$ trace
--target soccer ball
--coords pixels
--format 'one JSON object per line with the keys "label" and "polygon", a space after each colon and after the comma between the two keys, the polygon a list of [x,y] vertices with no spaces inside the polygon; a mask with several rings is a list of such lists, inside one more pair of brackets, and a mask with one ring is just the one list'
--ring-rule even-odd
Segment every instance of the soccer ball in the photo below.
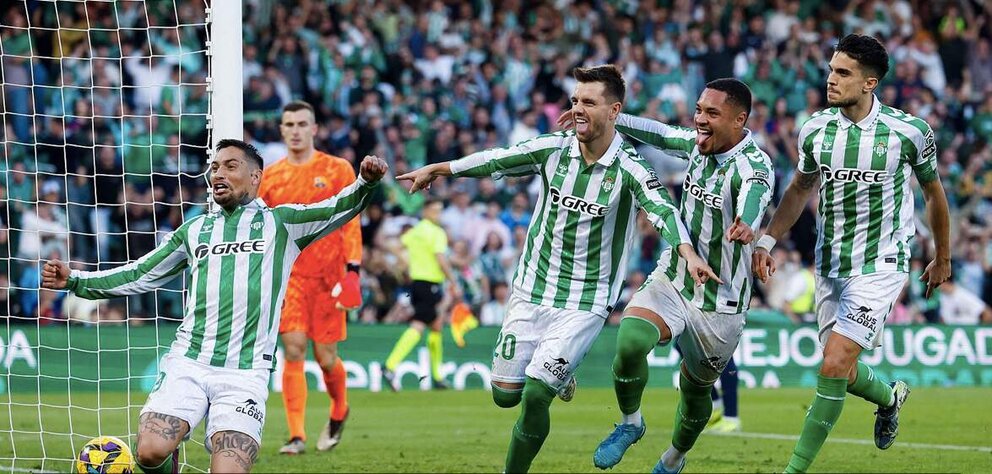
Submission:
{"label": "soccer ball", "polygon": [[118,438],[110,436],[101,436],[88,441],[79,453],[76,463],[76,472],[80,474],[130,474],[134,472],[134,460],[131,450],[127,444]]}

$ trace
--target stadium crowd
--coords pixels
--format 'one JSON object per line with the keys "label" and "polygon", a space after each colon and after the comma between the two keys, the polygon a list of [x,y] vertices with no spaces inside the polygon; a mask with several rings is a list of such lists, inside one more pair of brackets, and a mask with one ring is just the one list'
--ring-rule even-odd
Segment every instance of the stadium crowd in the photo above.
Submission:
{"label": "stadium crowd", "polygon": [[[735,0],[730,2],[609,0],[497,1],[302,0],[291,6],[260,0],[246,0],[243,83],[246,138],[256,144],[270,164],[285,154],[277,126],[283,104],[298,98],[315,104],[320,128],[316,147],[356,163],[367,153],[386,158],[394,174],[555,130],[555,119],[568,105],[573,67],[613,62],[623,69],[628,86],[624,112],[691,127],[695,99],[708,80],[733,75],[749,84],[756,100],[747,126],[775,161],[779,199],[796,168],[798,128],[814,112],[824,107],[826,64],[838,38],[852,32],[877,35],[891,52],[891,71],[879,88],[880,101],[927,120],[936,132],[940,173],[952,210],[954,281],[926,300],[918,280],[932,248],[919,196],[911,282],[887,323],[940,322],[967,324],[992,321],[992,125],[992,12],[973,1],[872,0],[792,1]],[[206,157],[207,67],[201,12],[185,1],[172,13],[172,2],[60,4],[32,3],[7,6],[2,13],[4,138],[0,217],[0,312],[29,319],[64,317],[64,304],[52,293],[38,291],[38,260],[67,255],[79,268],[134,259],[150,250],[163,234],[205,209],[206,190],[200,177]],[[522,240],[533,211],[537,187],[532,179],[440,181],[429,192],[447,203],[441,220],[450,237],[450,258],[462,282],[465,297],[485,324],[499,324]],[[363,282],[366,305],[356,317],[364,322],[398,322],[410,316],[402,297],[407,279],[400,235],[417,220],[426,196],[408,193],[408,183],[387,181],[362,220],[365,255]],[[779,310],[796,322],[811,318],[815,202],[810,203],[788,240],[776,250],[781,268],[769,285],[759,287],[752,307]],[[629,297],[651,271],[664,244],[655,230],[642,219],[622,301]],[[129,315],[180,317],[181,282],[156,296],[130,298]],[[640,147],[677,198],[681,195],[683,162],[649,148]],[[104,312],[110,319],[123,316],[121,305],[112,303]],[[26,31],[28,25],[63,29]],[[108,29],[85,34],[86,25]]]}

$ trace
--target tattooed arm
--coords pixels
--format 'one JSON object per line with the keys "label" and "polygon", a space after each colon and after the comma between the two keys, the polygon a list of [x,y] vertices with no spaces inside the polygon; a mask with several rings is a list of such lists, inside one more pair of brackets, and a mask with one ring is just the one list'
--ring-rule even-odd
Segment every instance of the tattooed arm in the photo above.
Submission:
{"label": "tattooed arm", "polygon": [[259,444],[251,437],[246,434],[235,431],[219,431],[211,437],[212,452],[211,465],[211,472],[240,473],[246,473],[250,471],[258,456]]}
{"label": "tattooed arm", "polygon": [[144,467],[153,468],[159,466],[168,459],[189,431],[190,427],[187,422],[177,417],[154,412],[146,412],[139,417],[139,431],[137,437],[137,463]]}

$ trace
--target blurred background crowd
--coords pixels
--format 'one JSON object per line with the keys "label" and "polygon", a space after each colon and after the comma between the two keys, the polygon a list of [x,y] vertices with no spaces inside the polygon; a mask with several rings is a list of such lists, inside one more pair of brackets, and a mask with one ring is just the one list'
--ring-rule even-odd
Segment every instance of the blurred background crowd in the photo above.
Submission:
{"label": "blurred background crowd", "polygon": [[[917,279],[932,256],[932,242],[919,196],[911,280],[887,324],[992,322],[992,93],[992,10],[975,1],[874,0],[794,1],[591,0],[499,1],[302,0],[291,5],[259,0],[244,1],[244,132],[270,163],[285,155],[277,127],[283,104],[299,98],[315,104],[320,128],[316,147],[354,162],[368,153],[387,159],[394,174],[553,131],[556,116],[568,106],[573,67],[613,63],[623,69],[628,86],[624,112],[691,127],[695,99],[709,79],[732,76],[744,80],[754,92],[754,106],[748,125],[761,147],[775,160],[778,201],[796,169],[798,129],[813,112],[824,108],[826,65],[837,39],[849,32],[876,35],[888,48],[892,67],[877,91],[880,101],[925,119],[936,132],[940,174],[951,205],[954,279],[928,300]],[[98,306],[38,290],[38,260],[57,256],[89,269],[135,259],[150,250],[164,233],[205,210],[206,192],[201,175],[206,158],[207,62],[202,7],[189,2],[123,2],[57,3],[9,2],[2,13],[3,155],[0,191],[0,313],[26,318],[64,318],[70,307],[92,313]],[[500,323],[524,231],[532,216],[537,189],[532,178],[440,181],[429,191],[446,202],[441,221],[450,238],[449,254],[469,303],[485,324]],[[363,282],[366,306],[353,317],[364,322],[400,321],[407,317],[405,256],[399,236],[419,218],[426,196],[408,193],[407,184],[388,180],[362,220],[365,255]],[[775,252],[781,268],[769,285],[758,285],[752,306],[771,319],[811,322],[815,200]],[[642,219],[619,309],[651,271],[665,245],[655,230]],[[182,282],[174,282],[169,290],[127,300],[129,317],[180,317]],[[678,199],[685,164],[648,147],[639,147]],[[123,318],[125,305],[116,301],[102,308],[103,318]],[[28,33],[27,25],[49,27]]]}

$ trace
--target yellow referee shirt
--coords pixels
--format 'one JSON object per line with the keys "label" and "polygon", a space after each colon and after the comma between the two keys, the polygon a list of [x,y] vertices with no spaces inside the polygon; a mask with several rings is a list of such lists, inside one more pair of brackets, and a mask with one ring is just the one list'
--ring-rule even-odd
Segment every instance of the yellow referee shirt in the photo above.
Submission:
{"label": "yellow referee shirt", "polygon": [[448,239],[444,229],[427,219],[423,219],[403,235],[400,239],[408,251],[409,259],[409,271],[411,280],[438,283],[444,282],[445,275],[435,255],[446,252],[448,247]]}

